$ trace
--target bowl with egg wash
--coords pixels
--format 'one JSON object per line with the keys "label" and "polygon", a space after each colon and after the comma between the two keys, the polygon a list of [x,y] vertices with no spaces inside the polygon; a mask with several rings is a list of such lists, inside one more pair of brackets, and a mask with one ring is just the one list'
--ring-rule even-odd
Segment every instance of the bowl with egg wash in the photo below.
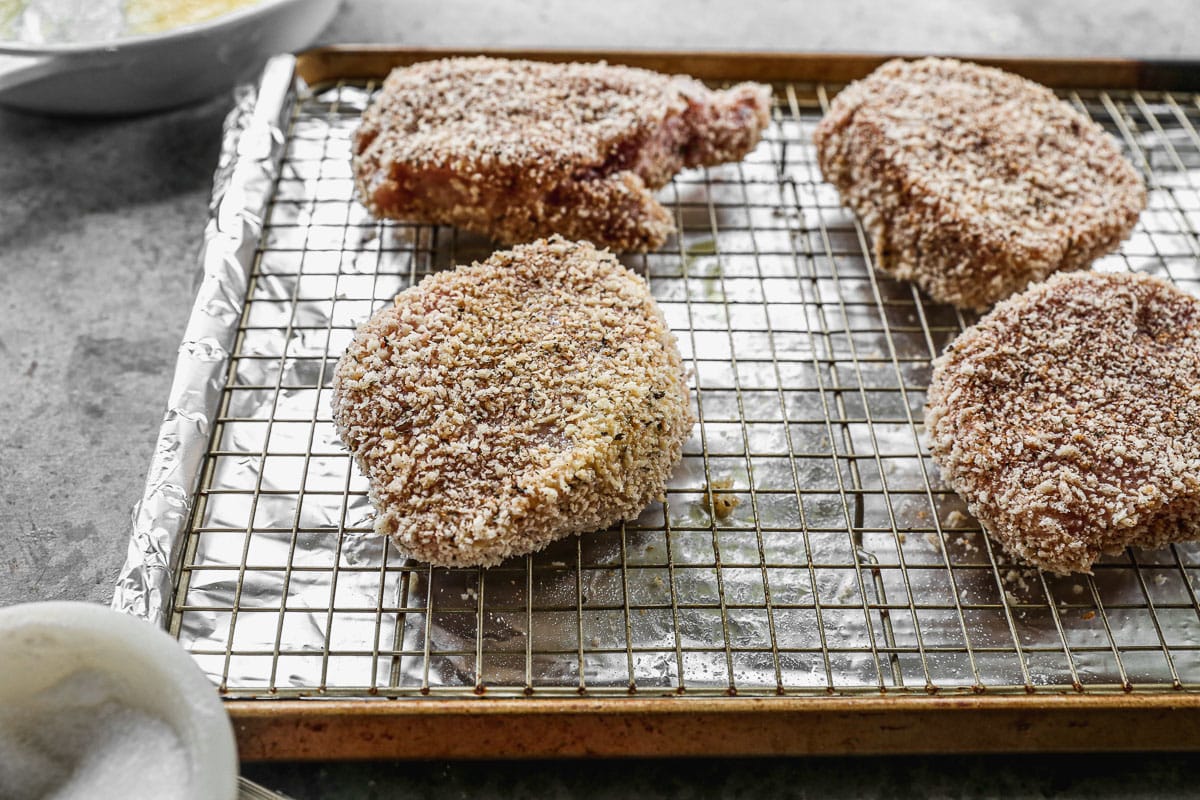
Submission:
{"label": "bowl with egg wash", "polygon": [[174,798],[178,800],[233,800],[237,792],[237,757],[232,727],[215,688],[189,654],[174,639],[148,622],[93,604],[73,602],[43,602],[0,608],[0,797],[51,797],[61,800],[81,798]]}
{"label": "bowl with egg wash", "polygon": [[184,105],[229,90],[237,81],[249,79],[271,55],[298,50],[310,44],[336,13],[340,0],[0,0],[0,104],[29,111],[57,114],[113,115],[146,112]]}

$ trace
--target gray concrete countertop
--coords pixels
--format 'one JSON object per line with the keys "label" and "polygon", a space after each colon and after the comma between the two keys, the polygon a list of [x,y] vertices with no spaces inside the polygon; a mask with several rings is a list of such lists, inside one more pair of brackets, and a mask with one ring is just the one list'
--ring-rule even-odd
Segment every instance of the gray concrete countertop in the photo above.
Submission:
{"label": "gray concrete countertop", "polygon": [[[193,280],[223,117],[232,103],[228,94],[189,108],[137,118],[98,120],[51,119],[0,110],[0,477],[0,605],[35,599],[75,599],[107,602],[126,548],[129,513],[140,493],[194,289]],[[349,0],[320,42],[373,42],[412,46],[535,46],[669,49],[798,50],[1200,58],[1200,19],[1194,0],[1071,3],[1040,0],[915,0],[911,2],[744,0],[615,0],[586,4],[549,0],[509,0],[487,3],[462,0]],[[902,796],[1136,796],[1196,794],[1186,757],[987,758],[595,763],[251,766],[247,772],[298,797],[637,796],[647,797]]]}

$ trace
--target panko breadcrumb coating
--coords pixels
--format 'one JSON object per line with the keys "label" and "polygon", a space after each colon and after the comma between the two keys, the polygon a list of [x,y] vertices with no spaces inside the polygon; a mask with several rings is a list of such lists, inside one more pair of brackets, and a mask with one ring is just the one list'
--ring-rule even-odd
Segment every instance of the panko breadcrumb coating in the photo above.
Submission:
{"label": "panko breadcrumb coating", "polygon": [[409,556],[441,566],[493,565],[508,557],[533,552],[568,534],[597,530],[636,515],[662,492],[694,423],[679,348],[645,282],[604,251],[555,237],[494,254],[486,261],[429,276],[362,325],[339,362],[333,382],[333,419],[370,483],[370,496],[377,510],[375,531],[390,535]]}
{"label": "panko breadcrumb coating", "polygon": [[1140,274],[1100,274],[1087,272],[1059,274],[1006,301],[955,340],[935,365],[925,417],[933,457],[948,482],[967,502],[969,508],[1008,552],[1028,563],[1056,573],[1087,572],[1099,556],[1131,546],[1150,547],[1200,537],[1200,301],[1160,279]]}
{"label": "panko breadcrumb coating", "polygon": [[394,70],[365,114],[353,140],[354,168],[360,197],[376,216],[419,222],[456,225],[506,243],[524,242],[554,233],[622,250],[644,250],[659,247],[674,229],[671,216],[652,196],[682,168],[739,160],[752,150],[769,121],[770,89],[764,85],[742,84],[725,91],[712,91],[694,79],[605,64],[556,64],[480,57],[436,60]]}
{"label": "panko breadcrumb coating", "polygon": [[900,278],[914,281],[935,300],[980,310],[1059,270],[1081,269],[1115,248],[1129,235],[1147,201],[1143,183],[1112,137],[1045,87],[1003,71],[948,59],[927,58],[915,61],[892,60],[838,94],[814,134],[821,171],[858,215],[873,240],[876,266]]}

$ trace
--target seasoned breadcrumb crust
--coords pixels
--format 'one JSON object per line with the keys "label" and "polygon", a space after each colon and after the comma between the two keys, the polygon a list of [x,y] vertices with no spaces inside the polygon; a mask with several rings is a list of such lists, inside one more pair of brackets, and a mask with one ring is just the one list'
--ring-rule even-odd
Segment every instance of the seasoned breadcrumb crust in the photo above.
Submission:
{"label": "seasoned breadcrumb crust", "polygon": [[429,276],[363,324],[338,364],[333,383],[333,413],[339,431],[368,480],[376,511],[375,531],[392,536],[400,548],[414,558],[443,566],[493,565],[508,557],[533,552],[568,534],[597,530],[636,515],[653,499],[660,498],[694,422],[678,346],[645,282],[605,251],[556,237],[494,254],[484,262]]}
{"label": "seasoned breadcrumb crust", "polygon": [[480,57],[436,60],[394,70],[364,115],[354,139],[354,168],[359,194],[374,215],[418,222],[456,225],[510,244],[556,233],[621,250],[644,250],[659,247],[675,228],[670,215],[652,195],[682,168],[739,160],[752,150],[769,121],[770,89],[764,85],[742,84],[725,91],[713,91],[691,78],[603,64],[554,64]]}
{"label": "seasoned breadcrumb crust", "polygon": [[1200,537],[1200,302],[1160,279],[1140,274],[1110,274],[1061,273],[1006,301],[955,340],[935,365],[925,417],[933,458],[945,478],[1003,548],[1021,560],[1057,573],[1088,572],[1098,556],[1130,546],[1157,547],[1169,542]]}
{"label": "seasoned breadcrumb crust", "polygon": [[1115,248],[1129,235],[1147,201],[1142,180],[1109,134],[1044,87],[1003,71],[948,59],[928,58],[915,61],[892,60],[838,94],[813,134],[821,171],[858,215],[873,240],[876,266],[900,278],[914,281],[935,300],[980,310],[1059,270],[1081,269]]}

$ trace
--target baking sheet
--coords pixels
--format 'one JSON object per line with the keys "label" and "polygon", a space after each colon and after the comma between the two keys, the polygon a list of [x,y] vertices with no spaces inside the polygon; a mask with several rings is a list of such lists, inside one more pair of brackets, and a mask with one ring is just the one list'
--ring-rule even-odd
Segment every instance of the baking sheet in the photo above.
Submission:
{"label": "baking sheet", "polygon": [[[225,149],[234,168],[248,156],[259,186],[237,217],[246,232],[209,287],[220,308],[211,337],[222,349],[200,365],[184,360],[137,527],[116,605],[164,620],[228,696],[625,695],[629,694],[878,694],[884,691],[1001,692],[1200,689],[1199,546],[1191,544],[1106,558],[1091,577],[1057,578],[1009,564],[940,481],[924,446],[921,416],[931,359],[973,318],[927,300],[909,285],[872,272],[866,238],[815,165],[810,133],[835,86],[778,84],[771,130],[744,163],[682,173],[659,197],[676,213],[681,233],[657,253],[623,259],[650,282],[690,366],[699,423],[663,504],[653,504],[634,523],[556,544],[545,552],[485,571],[433,569],[406,559],[371,532],[366,489],[329,420],[328,387],[334,365],[357,323],[427,273],[489,254],[492,245],[449,229],[374,221],[353,197],[348,141],[374,84],[341,82],[297,90],[297,102],[252,103],[277,145],[238,154],[244,116],[231,118]],[[1200,294],[1200,109],[1194,95],[1126,92],[1065,93],[1116,136],[1149,182],[1151,203],[1131,240],[1097,269],[1152,271]],[[714,493],[739,501],[726,518],[712,512]],[[233,242],[212,235],[209,254]]]}

